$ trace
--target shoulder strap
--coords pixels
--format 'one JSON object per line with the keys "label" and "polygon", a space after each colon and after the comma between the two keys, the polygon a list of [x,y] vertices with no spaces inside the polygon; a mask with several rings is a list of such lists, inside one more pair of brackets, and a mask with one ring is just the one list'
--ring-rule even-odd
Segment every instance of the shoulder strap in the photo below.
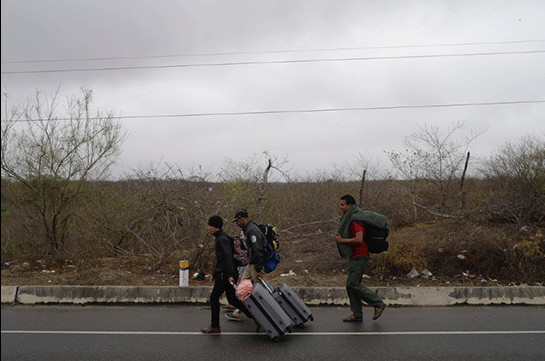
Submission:
{"label": "shoulder strap", "polygon": [[365,226],[362,220],[354,220],[353,222],[357,223],[359,225],[363,228],[365,229]]}

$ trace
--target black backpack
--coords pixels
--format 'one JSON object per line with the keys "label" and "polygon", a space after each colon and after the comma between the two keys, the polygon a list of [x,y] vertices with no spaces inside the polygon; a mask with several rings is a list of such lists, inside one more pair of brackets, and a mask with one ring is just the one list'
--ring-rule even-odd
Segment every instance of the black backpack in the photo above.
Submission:
{"label": "black backpack", "polygon": [[377,254],[388,250],[390,244],[386,240],[389,234],[389,228],[379,228],[365,223],[366,236],[365,234],[364,241],[367,243],[370,254],[371,253]]}
{"label": "black backpack", "polygon": [[280,260],[279,255],[276,251],[278,250],[279,246],[279,242],[276,231],[276,227],[272,225],[268,224],[258,224],[258,227],[264,235],[266,240],[266,244],[264,248],[265,252],[264,257],[264,262],[263,266],[266,274],[272,272],[277,266]]}
{"label": "black backpack", "polygon": [[279,242],[276,231],[276,227],[272,225],[268,224],[258,224],[258,227],[264,235],[267,242],[271,247],[272,249],[276,251],[279,247]]}
{"label": "black backpack", "polygon": [[378,213],[370,211],[364,211],[364,216],[362,220],[364,224],[366,232],[364,239],[368,246],[369,252],[374,254],[381,253],[388,250],[389,244],[386,240],[389,234],[389,230],[387,224],[387,217]]}

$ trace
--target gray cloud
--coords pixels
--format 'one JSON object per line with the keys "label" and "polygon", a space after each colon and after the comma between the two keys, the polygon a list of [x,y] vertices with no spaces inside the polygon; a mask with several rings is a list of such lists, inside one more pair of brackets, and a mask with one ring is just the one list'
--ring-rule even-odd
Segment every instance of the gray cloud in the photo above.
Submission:
{"label": "gray cloud", "polygon": [[[540,1],[411,1],[179,1],[131,1],[2,0],[2,61],[163,55],[229,52],[260,52],[270,50],[301,50],[350,47],[489,42],[541,39],[544,33],[545,4]],[[185,68],[30,74],[2,74],[2,86],[16,100],[22,100],[37,88],[52,92],[61,84],[63,94],[73,94],[82,86],[93,89],[97,106],[108,108],[121,115],[143,115],[232,112],[486,102],[545,99],[545,61],[543,53],[509,55],[282,64],[240,65]],[[403,138],[422,124],[446,126],[460,120],[470,129],[489,128],[474,144],[475,151],[484,157],[502,144],[529,134],[545,134],[545,103],[513,105],[339,112],[196,117],[129,119],[122,120],[129,133],[120,162],[128,168],[156,161],[166,161],[188,167],[195,164],[210,166],[220,164],[225,157],[238,158],[265,150],[289,158],[291,166],[300,173],[349,161],[358,153],[386,161],[383,152],[401,147]],[[532,43],[351,50],[343,51],[235,55],[49,63],[2,64],[2,71],[98,67],[311,59],[544,50],[545,42]]]}

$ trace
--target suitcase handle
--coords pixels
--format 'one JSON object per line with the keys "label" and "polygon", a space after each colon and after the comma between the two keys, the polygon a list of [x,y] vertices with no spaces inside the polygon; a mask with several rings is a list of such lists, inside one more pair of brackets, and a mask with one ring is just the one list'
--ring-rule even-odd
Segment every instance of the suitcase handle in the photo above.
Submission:
{"label": "suitcase handle", "polygon": [[[273,293],[273,289],[260,277],[258,278],[260,282],[271,294]],[[237,284],[234,282],[230,282],[230,283],[236,291],[237,287]]]}
{"label": "suitcase handle", "polygon": [[262,285],[264,285],[264,286],[271,294],[273,293],[273,289],[269,287],[269,285],[260,277],[258,277],[259,280]]}

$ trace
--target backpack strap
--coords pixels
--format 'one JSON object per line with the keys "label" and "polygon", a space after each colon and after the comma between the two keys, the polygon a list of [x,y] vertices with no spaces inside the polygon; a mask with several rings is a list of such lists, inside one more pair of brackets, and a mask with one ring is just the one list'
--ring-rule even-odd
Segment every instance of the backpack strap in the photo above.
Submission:
{"label": "backpack strap", "polygon": [[363,228],[365,229],[365,226],[362,220],[356,220],[352,221],[355,222]]}

